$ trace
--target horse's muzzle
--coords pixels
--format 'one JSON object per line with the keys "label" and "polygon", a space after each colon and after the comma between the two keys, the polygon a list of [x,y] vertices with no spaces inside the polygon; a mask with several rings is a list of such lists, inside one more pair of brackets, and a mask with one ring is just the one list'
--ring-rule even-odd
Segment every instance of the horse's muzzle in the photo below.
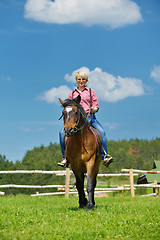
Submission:
{"label": "horse's muzzle", "polygon": [[64,131],[66,136],[68,137],[73,135],[75,133],[72,127],[64,127]]}

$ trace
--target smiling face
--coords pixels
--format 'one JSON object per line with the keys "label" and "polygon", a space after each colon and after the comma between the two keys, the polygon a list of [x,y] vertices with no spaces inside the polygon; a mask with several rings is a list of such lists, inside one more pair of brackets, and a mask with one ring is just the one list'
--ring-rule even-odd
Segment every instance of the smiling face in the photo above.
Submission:
{"label": "smiling face", "polygon": [[81,90],[81,91],[85,88],[86,84],[88,81],[88,76],[85,72],[81,71],[80,71],[78,72],[77,72],[75,77],[76,79],[76,81],[78,85],[79,90]]}
{"label": "smiling face", "polygon": [[85,88],[85,86],[87,82],[87,80],[82,77],[79,75],[78,74],[76,81],[77,79],[77,83],[80,90]]}

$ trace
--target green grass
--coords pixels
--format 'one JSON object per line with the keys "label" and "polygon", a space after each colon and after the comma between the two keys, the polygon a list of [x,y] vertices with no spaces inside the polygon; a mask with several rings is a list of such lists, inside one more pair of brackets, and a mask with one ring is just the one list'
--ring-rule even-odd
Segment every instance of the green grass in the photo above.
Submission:
{"label": "green grass", "polygon": [[93,212],[86,212],[86,209],[78,209],[78,198],[73,196],[66,200],[64,197],[57,197],[53,196],[43,197],[32,197],[24,195],[19,195],[15,196],[4,196],[0,198],[0,240],[21,240],[25,239],[34,240],[39,240],[43,239],[47,240],[62,239],[73,239],[77,240],[82,239],[129,239],[149,239],[147,240],[155,239],[160,240],[160,201],[158,197],[147,197],[143,198],[139,196],[132,198],[128,196],[121,197],[119,196],[104,198],[96,198],[96,205]]}

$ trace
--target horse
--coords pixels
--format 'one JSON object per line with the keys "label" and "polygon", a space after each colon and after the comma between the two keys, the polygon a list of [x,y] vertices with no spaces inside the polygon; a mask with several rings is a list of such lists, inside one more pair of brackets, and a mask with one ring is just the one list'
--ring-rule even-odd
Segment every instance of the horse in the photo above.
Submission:
{"label": "horse", "polygon": [[[65,155],[67,159],[71,166],[71,168],[75,176],[76,180],[76,187],[78,191],[79,199],[79,208],[83,208],[83,207],[87,206],[87,210],[90,211],[94,208],[95,203],[94,198],[94,192],[96,185],[96,178],[99,170],[99,166],[101,159],[100,154],[97,154],[97,145],[96,138],[94,134],[90,128],[90,124],[87,120],[88,116],[85,112],[83,108],[80,104],[81,98],[79,94],[76,98],[72,100],[68,99],[64,101],[59,98],[60,103],[62,104],[63,108],[62,114],[64,122],[64,131],[67,138],[65,148]],[[85,195],[84,188],[84,183],[85,173],[87,173],[87,185],[86,189],[88,194],[88,201]]]}

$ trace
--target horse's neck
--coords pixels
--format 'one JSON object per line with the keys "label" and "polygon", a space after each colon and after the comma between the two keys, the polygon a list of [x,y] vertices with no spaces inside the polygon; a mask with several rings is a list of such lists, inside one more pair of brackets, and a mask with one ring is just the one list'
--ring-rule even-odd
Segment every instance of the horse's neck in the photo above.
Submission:
{"label": "horse's neck", "polygon": [[[72,135],[70,139],[70,143],[73,144],[69,146],[72,146],[70,150],[73,151],[73,147],[74,148],[76,149],[76,153],[75,154],[85,153],[87,150],[85,149],[88,149],[88,145],[90,145],[90,141],[92,137],[91,134],[92,134],[89,130],[87,126],[84,126],[84,128],[76,133],[77,134]],[[93,140],[92,143],[94,142]]]}
{"label": "horse's neck", "polygon": [[92,135],[92,133],[89,128],[87,124],[85,124],[83,128],[78,132],[78,136],[76,136],[80,139],[78,140],[81,141],[88,138]]}
{"label": "horse's neck", "polygon": [[85,126],[79,131],[75,134],[70,137],[69,142],[69,149],[67,146],[67,150],[69,154],[76,156],[80,154],[84,155],[83,156],[83,158],[87,158],[92,156],[96,151],[96,140],[93,133],[91,131],[88,127],[87,125],[83,125]]}

